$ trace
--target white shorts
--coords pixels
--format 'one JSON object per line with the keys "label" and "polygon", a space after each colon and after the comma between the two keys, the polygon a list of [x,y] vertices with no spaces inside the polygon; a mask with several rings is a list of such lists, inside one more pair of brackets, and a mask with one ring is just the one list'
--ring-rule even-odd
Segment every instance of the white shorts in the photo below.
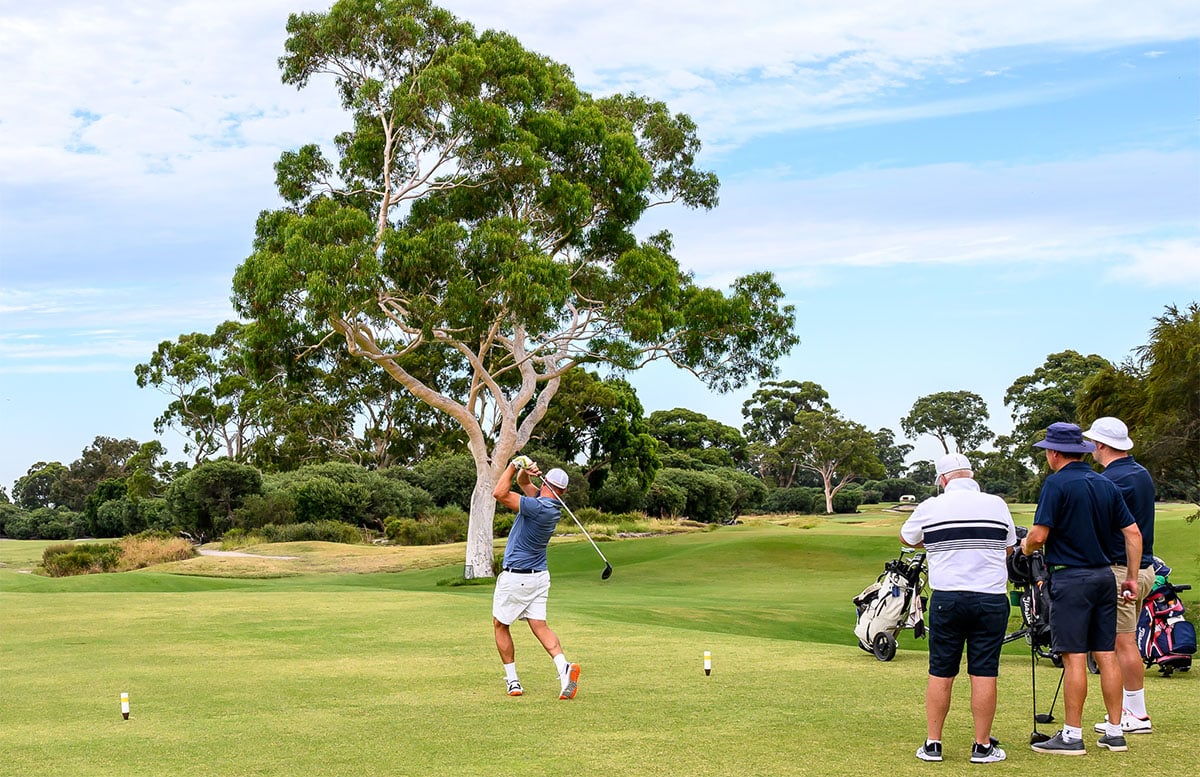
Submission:
{"label": "white shorts", "polygon": [[550,587],[550,573],[546,571],[525,574],[502,572],[496,582],[493,603],[493,618],[509,626],[517,620],[546,620],[548,595]]}

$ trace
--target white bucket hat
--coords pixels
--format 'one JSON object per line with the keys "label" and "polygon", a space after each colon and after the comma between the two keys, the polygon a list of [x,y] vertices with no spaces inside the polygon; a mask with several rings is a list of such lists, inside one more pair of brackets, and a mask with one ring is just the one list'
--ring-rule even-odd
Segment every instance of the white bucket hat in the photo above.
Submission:
{"label": "white bucket hat", "polygon": [[1081,433],[1084,437],[1102,443],[1108,447],[1123,451],[1131,450],[1134,444],[1129,436],[1126,424],[1116,417],[1102,417],[1095,420],[1089,429]]}

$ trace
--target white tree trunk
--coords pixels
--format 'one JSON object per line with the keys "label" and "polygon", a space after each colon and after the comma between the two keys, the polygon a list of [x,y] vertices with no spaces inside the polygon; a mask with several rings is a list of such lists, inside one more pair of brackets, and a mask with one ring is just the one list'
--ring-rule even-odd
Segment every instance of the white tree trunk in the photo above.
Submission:
{"label": "white tree trunk", "polygon": [[494,554],[493,531],[493,522],[496,504],[493,494],[495,483],[495,476],[490,473],[491,467],[477,468],[477,481],[472,494],[470,516],[463,576],[466,579],[494,577],[493,561]]}

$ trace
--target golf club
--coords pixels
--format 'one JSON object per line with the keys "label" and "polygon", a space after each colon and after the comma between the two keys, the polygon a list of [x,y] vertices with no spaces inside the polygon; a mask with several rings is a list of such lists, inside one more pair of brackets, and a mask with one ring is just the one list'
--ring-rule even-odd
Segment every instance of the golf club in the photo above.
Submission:
{"label": "golf club", "polygon": [[[550,490],[553,494],[555,499],[567,512],[606,564],[601,576],[603,581],[610,578],[613,571],[613,567],[595,542],[588,533],[582,524],[557,493],[553,485]],[[542,477],[537,477],[539,487],[540,489],[545,481]],[[531,474],[531,478],[536,477]]]}
{"label": "golf club", "polygon": [[1052,737],[1038,730],[1038,724],[1049,724],[1054,722],[1053,710],[1062,687],[1065,675],[1065,668],[1061,671],[1059,681],[1048,712],[1038,714],[1037,707],[1036,676],[1036,651],[1031,649],[1031,676],[1033,707],[1033,715],[1034,727],[1030,737],[1030,745],[1049,741]]}

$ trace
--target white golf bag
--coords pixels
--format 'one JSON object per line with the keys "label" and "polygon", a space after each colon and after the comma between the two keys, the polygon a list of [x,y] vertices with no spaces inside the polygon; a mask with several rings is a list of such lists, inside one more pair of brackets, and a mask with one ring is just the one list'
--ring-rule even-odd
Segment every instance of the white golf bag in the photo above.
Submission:
{"label": "white golf bag", "polygon": [[896,636],[902,629],[911,628],[916,638],[922,638],[925,633],[923,613],[925,602],[922,592],[924,585],[924,552],[902,553],[900,558],[887,562],[884,573],[853,600],[858,614],[854,631],[861,649],[875,654],[880,661],[889,661],[894,657],[897,644]]}

